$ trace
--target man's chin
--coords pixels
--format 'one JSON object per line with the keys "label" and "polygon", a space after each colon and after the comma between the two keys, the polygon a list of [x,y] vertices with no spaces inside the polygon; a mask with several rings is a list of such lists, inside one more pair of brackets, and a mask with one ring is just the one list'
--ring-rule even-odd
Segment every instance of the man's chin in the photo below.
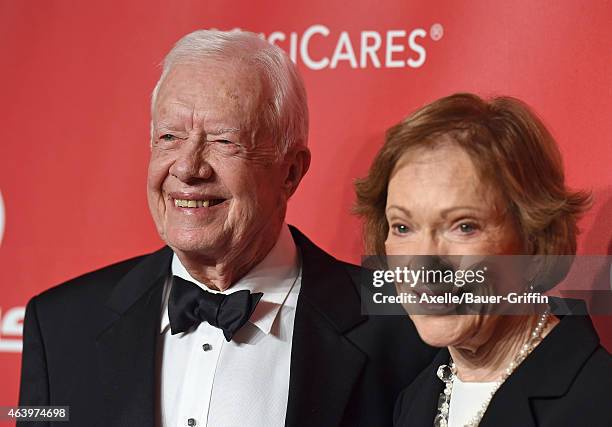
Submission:
{"label": "man's chin", "polygon": [[204,230],[197,230],[197,232],[191,231],[171,232],[166,235],[164,239],[167,245],[171,247],[176,252],[188,255],[192,254],[209,257],[213,257],[223,245],[223,238],[219,233],[209,232],[204,232]]}

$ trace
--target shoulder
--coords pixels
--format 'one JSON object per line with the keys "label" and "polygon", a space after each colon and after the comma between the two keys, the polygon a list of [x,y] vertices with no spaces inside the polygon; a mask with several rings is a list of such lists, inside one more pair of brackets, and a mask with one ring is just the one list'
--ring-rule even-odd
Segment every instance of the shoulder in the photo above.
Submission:
{"label": "shoulder", "polygon": [[47,302],[64,301],[68,298],[97,294],[103,294],[108,291],[108,287],[114,283],[128,272],[143,259],[147,255],[141,255],[125,260],[120,261],[93,271],[84,274],[57,285],[42,292],[36,297],[39,305]]}
{"label": "shoulder", "polygon": [[[574,377],[569,386],[568,395],[583,400],[589,393],[584,392],[597,390],[608,391],[612,388],[612,356],[600,343],[600,339],[590,317],[585,315],[564,316],[556,328],[559,333],[556,337],[557,344],[553,349],[555,354],[551,354],[549,357],[554,365],[561,364],[562,371],[567,371],[569,376],[574,372]],[[596,400],[599,396],[592,396],[587,399]],[[554,330],[550,334],[551,338],[555,330]]]}
{"label": "shoulder", "polygon": [[[612,387],[612,357],[604,347],[598,346],[597,348],[586,361],[580,370],[573,383],[568,394],[581,398],[587,398],[591,402],[599,400],[603,401],[610,399],[608,394]],[[601,391],[598,395],[597,391]]]}
{"label": "shoulder", "polygon": [[[552,330],[508,380],[508,392],[504,398],[517,400],[529,396],[529,405],[537,425],[546,426],[572,426],[576,425],[605,426],[612,425],[612,412],[599,410],[609,405],[609,391],[612,387],[612,360],[610,354],[600,345],[599,338],[588,315],[565,315]],[[507,402],[492,421],[499,421],[517,416],[512,406]]]}
{"label": "shoulder", "polygon": [[28,303],[28,307],[35,307],[39,314],[57,315],[63,312],[68,313],[76,307],[85,310],[100,305],[106,301],[114,287],[121,279],[145,259],[166,249],[165,248],[151,254],[141,255],[117,262],[74,278],[50,288],[33,297]]}
{"label": "shoulder", "polygon": [[[599,346],[584,363],[572,380],[568,389],[559,397],[551,396],[534,399],[531,403],[538,425],[547,426],[565,426],[586,425],[594,427],[612,426],[612,412],[607,410],[610,401],[609,392],[612,387],[612,361],[610,355],[604,348]],[[555,378],[540,378],[540,381],[551,382]],[[563,376],[565,372],[559,371],[556,375]]]}
{"label": "shoulder", "polygon": [[343,269],[350,278],[354,285],[356,290],[361,293],[362,284],[365,279],[367,279],[367,276],[371,274],[368,270],[358,265],[352,264],[344,261],[338,260],[334,258],[334,262],[339,266],[339,268]]}
{"label": "shoulder", "polygon": [[[307,281],[309,290],[316,288],[316,292],[323,292],[327,295],[335,293],[342,294],[350,293],[358,295],[359,289],[360,278],[364,270],[360,266],[339,260],[319,247],[297,228],[290,225],[289,228],[295,243],[299,249],[302,261],[302,267],[303,281]],[[332,283],[334,283],[333,287],[328,286]]]}

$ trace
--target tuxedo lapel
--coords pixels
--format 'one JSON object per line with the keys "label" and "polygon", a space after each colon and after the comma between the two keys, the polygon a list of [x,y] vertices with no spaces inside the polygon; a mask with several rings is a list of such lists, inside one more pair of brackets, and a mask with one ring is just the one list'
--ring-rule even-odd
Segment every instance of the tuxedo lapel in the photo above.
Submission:
{"label": "tuxedo lapel", "polygon": [[302,284],[295,318],[291,358],[290,385],[286,421],[286,426],[337,426],[341,424],[343,414],[354,386],[363,370],[367,359],[366,355],[344,335],[367,318],[360,314],[360,301],[350,277],[340,263],[319,249],[292,226],[291,231],[301,254],[302,260]]}
{"label": "tuxedo lapel", "polygon": [[106,305],[111,311],[111,320],[97,337],[98,361],[100,380],[102,384],[105,412],[99,415],[104,419],[102,425],[123,426],[143,425],[151,426],[155,423],[156,379],[156,343],[159,332],[162,291],[170,266],[171,250],[167,247],[147,257],[119,281],[110,296]]}

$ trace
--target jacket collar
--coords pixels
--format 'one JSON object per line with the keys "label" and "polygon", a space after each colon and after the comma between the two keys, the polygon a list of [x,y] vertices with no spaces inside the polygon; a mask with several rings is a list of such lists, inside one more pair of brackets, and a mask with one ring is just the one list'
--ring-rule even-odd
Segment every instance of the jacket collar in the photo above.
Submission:
{"label": "jacket collar", "polygon": [[[366,363],[367,357],[345,334],[368,319],[361,312],[360,298],[355,285],[343,264],[321,250],[295,228],[290,226],[290,230],[302,258],[302,283],[296,311],[291,357],[290,386],[286,420],[286,426],[307,425],[339,425],[353,388]],[[155,359],[157,339],[159,332],[163,285],[170,270],[172,249],[165,247],[144,258],[116,284],[106,303],[109,310],[109,321],[97,338],[99,372],[105,401],[109,409],[102,421],[107,425],[153,425],[156,415],[157,402],[156,383],[157,368]]]}
{"label": "jacket collar", "polygon": [[286,421],[286,426],[336,426],[342,424],[342,417],[354,387],[363,370],[367,360],[366,355],[348,338],[347,333],[366,320],[366,316],[362,315],[359,295],[353,282],[344,265],[317,247],[294,227],[290,227],[294,239],[301,253],[302,261],[302,285],[298,301],[295,320],[291,356],[291,370]]}
{"label": "jacket collar", "polygon": [[168,274],[173,251],[167,246],[164,247],[144,258],[117,283],[105,304],[117,314],[123,314],[158,282],[160,278],[165,279]]}
{"label": "jacket collar", "polygon": [[106,408],[100,416],[99,425],[154,425],[156,406],[156,350],[163,284],[168,273],[172,252],[167,246],[144,258],[116,284],[106,303],[109,310],[107,326],[98,334],[96,340],[99,381],[102,385],[103,404]]}
{"label": "jacket collar", "polygon": [[361,302],[356,285],[344,266],[344,264],[319,248],[295,227],[289,226],[292,235],[301,253],[303,274],[302,281],[303,285],[299,297],[313,307],[322,318],[326,319],[334,330],[339,333],[345,333],[366,320],[367,316],[361,314]]}
{"label": "jacket collar", "polygon": [[500,387],[491,402],[488,409],[483,418],[483,425],[499,425],[510,413],[514,419],[521,420],[521,425],[530,426],[537,426],[533,411],[540,399],[553,399],[565,395],[586,361],[599,346],[599,338],[588,316],[574,315],[567,315],[562,317],[557,325]]}
{"label": "jacket collar", "polygon": [[[599,338],[589,317],[568,315],[562,317],[559,323],[528,357],[529,362],[520,366],[510,378],[514,375],[514,382],[521,385],[523,392],[530,397],[557,397],[565,394],[580,371],[584,363],[596,349],[599,345]],[[546,381],[534,381],[536,374],[541,378],[546,378]]]}
{"label": "jacket collar", "polygon": [[[599,339],[588,316],[576,315],[566,315],[514,372],[499,388],[487,408],[480,425],[484,427],[491,426],[508,425],[510,419],[516,425],[524,427],[535,427],[537,423],[532,408],[541,399],[553,399],[566,394],[585,362],[599,346]],[[415,426],[430,425],[437,413],[437,403],[439,394],[443,391],[443,382],[435,375],[438,367],[449,362],[450,355],[447,349],[441,349],[427,369],[427,375],[411,403],[408,416],[416,422]],[[581,302],[564,300],[562,304],[572,312],[585,312]]]}
{"label": "jacket collar", "polygon": [[[289,229],[302,257],[302,266],[303,272],[302,282],[309,283],[300,290],[300,297],[307,301],[321,316],[325,318],[338,333],[346,332],[367,319],[367,316],[361,314],[361,304],[359,296],[351,278],[340,262],[319,248],[295,227],[290,225]],[[166,246],[146,257],[119,281],[111,293],[106,303],[109,308],[118,314],[123,314],[161,279],[165,279],[169,271],[173,253],[170,247]],[[332,287],[328,285],[336,281]],[[345,308],[340,307],[345,304]]]}

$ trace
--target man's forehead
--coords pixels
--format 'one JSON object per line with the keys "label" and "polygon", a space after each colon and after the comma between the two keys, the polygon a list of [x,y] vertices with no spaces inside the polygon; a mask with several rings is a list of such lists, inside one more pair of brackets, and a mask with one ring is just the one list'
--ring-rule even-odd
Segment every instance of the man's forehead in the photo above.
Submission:
{"label": "man's forehead", "polygon": [[259,95],[263,88],[263,81],[260,70],[250,64],[245,64],[231,60],[226,61],[212,60],[208,60],[191,63],[179,63],[172,67],[162,82],[159,93],[172,93],[178,90],[189,93],[195,93],[202,91],[224,95],[231,99],[239,99],[247,94]]}
{"label": "man's forehead", "polygon": [[[263,134],[268,134],[265,109],[270,101],[264,94],[261,86],[251,85],[242,90],[243,85],[228,85],[224,89],[221,82],[232,81],[232,73],[226,73],[218,78],[207,80],[205,84],[190,85],[188,81],[183,80],[175,90],[168,90],[157,99],[152,118],[154,127],[159,131],[177,131],[195,129],[200,129],[211,135],[233,133],[242,135],[244,144],[248,140],[254,145],[259,145]],[[183,71],[179,70],[172,80],[180,80]]]}
{"label": "man's forehead", "polygon": [[206,108],[207,104],[215,103],[220,108],[218,100],[222,100],[221,104],[226,104],[227,107],[241,110],[245,113],[257,114],[261,107],[265,102],[266,93],[261,73],[252,66],[241,66],[235,62],[207,61],[198,63],[178,64],[173,66],[164,79],[159,89],[155,107],[155,116],[168,113],[171,109],[177,112],[182,109]]}
{"label": "man's forehead", "polygon": [[176,102],[160,103],[159,107],[153,117],[156,127],[160,129],[172,129],[179,127],[187,126],[188,128],[201,126],[205,126],[207,133],[216,134],[231,132],[240,132],[245,129],[249,129],[251,116],[247,116],[241,113],[240,109],[233,108],[229,105],[220,105],[216,104],[213,108],[201,108],[197,105],[190,104],[176,101]]}

